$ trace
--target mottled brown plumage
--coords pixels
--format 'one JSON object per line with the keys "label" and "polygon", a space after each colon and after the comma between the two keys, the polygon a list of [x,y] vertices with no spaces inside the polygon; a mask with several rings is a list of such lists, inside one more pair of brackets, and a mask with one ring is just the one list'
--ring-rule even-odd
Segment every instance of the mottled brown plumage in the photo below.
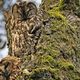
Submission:
{"label": "mottled brown plumage", "polygon": [[38,39],[40,35],[41,19],[41,18],[38,14],[38,13],[37,9],[35,5],[31,3],[27,4],[26,2],[22,2],[24,3],[15,4],[9,12],[5,12],[4,14],[5,14],[6,19],[8,34],[10,36],[8,36],[10,40],[9,41],[9,45],[11,45],[10,48],[10,53],[12,53],[11,55],[19,56],[20,57],[22,55],[31,53],[35,53],[36,49],[35,51],[36,44],[37,46]]}

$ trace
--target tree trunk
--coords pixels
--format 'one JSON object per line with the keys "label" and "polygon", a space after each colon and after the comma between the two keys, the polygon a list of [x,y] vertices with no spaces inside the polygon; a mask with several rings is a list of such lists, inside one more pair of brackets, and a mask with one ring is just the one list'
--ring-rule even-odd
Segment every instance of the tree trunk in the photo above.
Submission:
{"label": "tree trunk", "polygon": [[[3,80],[80,80],[80,19],[74,12],[76,6],[75,3],[76,0],[65,0],[66,3],[61,4],[61,2],[64,0],[44,0],[43,8],[44,10],[44,16],[41,11],[40,9],[40,12],[35,9],[37,8],[33,5],[32,4],[27,6],[26,5],[25,3],[20,5],[14,5],[10,11],[4,13],[6,18],[6,26],[8,34],[9,44],[9,50],[10,50],[9,54],[10,56],[3,60],[2,61],[0,64],[0,79]],[[61,8],[66,7],[68,8],[63,9]],[[70,2],[72,4],[67,4]],[[60,7],[59,5],[60,3]],[[42,23],[43,21],[43,25]]]}

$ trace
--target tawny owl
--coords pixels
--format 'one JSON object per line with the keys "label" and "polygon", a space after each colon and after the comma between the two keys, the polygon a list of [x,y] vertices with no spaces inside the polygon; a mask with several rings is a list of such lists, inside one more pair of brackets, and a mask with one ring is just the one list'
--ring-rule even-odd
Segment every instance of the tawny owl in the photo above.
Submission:
{"label": "tawny owl", "polygon": [[[11,55],[19,56],[20,57],[21,55],[35,53],[36,51],[36,47],[38,40],[38,39],[40,35],[40,30],[42,22],[41,23],[41,18],[38,13],[38,8],[37,10],[38,6],[37,8],[36,5],[32,3],[33,2],[28,3],[24,0],[21,2],[16,3],[18,4],[13,5],[13,6],[10,11],[6,12],[5,13],[6,21],[7,25],[6,23],[8,33],[9,43],[10,47],[9,45]],[[32,0],[34,1],[36,0]]]}

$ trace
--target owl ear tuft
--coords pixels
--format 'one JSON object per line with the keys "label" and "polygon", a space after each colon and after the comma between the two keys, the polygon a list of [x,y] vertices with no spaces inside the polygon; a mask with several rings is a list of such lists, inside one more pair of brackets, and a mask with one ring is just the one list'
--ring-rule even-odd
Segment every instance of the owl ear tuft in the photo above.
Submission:
{"label": "owl ear tuft", "polygon": [[16,4],[14,4],[11,10],[13,12],[11,13],[16,13],[18,8],[18,5]]}

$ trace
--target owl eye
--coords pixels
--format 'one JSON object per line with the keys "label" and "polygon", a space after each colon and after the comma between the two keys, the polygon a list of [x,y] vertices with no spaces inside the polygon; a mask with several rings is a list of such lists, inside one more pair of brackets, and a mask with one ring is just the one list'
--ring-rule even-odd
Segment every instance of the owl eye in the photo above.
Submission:
{"label": "owl eye", "polygon": [[21,8],[21,13],[20,13],[23,20],[26,20],[37,14],[37,8],[35,4],[31,2],[30,3],[26,4],[28,3],[23,3],[23,6]]}
{"label": "owl eye", "polygon": [[31,18],[33,16],[37,14],[37,8],[35,4],[31,2],[30,1],[27,5],[27,9],[29,9],[25,12],[27,13],[27,18]]}
{"label": "owl eye", "polygon": [[36,6],[33,2],[29,2],[27,5],[27,6],[30,10],[35,9],[33,10],[37,11],[37,7]]}

